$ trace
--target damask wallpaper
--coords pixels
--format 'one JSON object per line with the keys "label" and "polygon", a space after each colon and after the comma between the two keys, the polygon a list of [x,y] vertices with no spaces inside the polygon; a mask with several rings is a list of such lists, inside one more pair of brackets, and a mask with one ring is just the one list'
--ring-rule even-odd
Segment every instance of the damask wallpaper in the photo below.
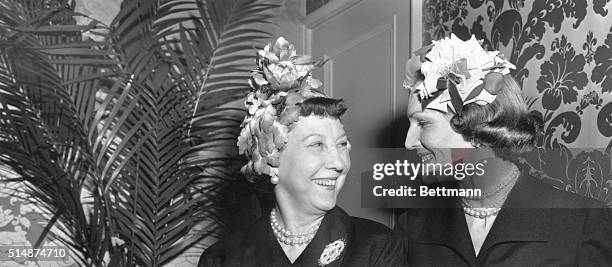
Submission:
{"label": "damask wallpaper", "polygon": [[[70,257],[65,257],[61,259],[55,259],[47,261],[34,261],[22,256],[14,257],[9,258],[9,249],[20,248],[32,248],[42,233],[44,228],[47,224],[47,220],[34,205],[29,203],[13,193],[18,189],[10,184],[2,184],[0,188],[0,266],[39,266],[43,267],[50,266],[77,266]],[[52,241],[47,239],[41,243],[41,248],[59,248],[63,247],[58,241]],[[0,172],[1,178],[11,178],[9,173]]]}
{"label": "damask wallpaper", "polygon": [[541,117],[545,123],[543,137],[540,141],[541,148],[526,157],[523,161],[536,175],[560,188],[601,200],[612,208],[612,164],[610,156],[612,145],[612,0],[425,0],[423,7],[423,39],[426,44],[454,33],[462,39],[468,39],[472,34],[483,41],[488,49],[500,50],[518,69],[512,73],[523,89],[523,93],[531,111]]}

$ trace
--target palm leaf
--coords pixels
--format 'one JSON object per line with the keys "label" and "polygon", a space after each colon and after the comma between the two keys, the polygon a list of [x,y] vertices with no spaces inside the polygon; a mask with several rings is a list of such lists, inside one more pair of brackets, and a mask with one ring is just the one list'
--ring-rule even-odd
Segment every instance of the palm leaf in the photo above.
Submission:
{"label": "palm leaf", "polygon": [[[268,10],[275,7],[259,0],[206,0],[124,1],[119,13],[108,28],[93,20],[87,25],[76,25],[73,1],[0,0],[0,121],[6,122],[0,132],[0,167],[16,172],[27,193],[45,210],[50,221],[45,232],[71,248],[76,259],[81,265],[105,265],[105,254],[110,253],[110,264],[157,266],[168,263],[203,238],[217,234],[223,223],[217,210],[219,195],[227,182],[233,180],[233,167],[237,163],[235,141],[245,111],[223,106],[246,95],[249,66],[261,39],[272,36],[256,28],[258,23],[267,23],[272,15]],[[103,38],[96,41],[82,37],[85,32]],[[192,232],[202,223],[206,226],[200,233]],[[88,192],[88,200],[82,200],[81,192]]]}
{"label": "palm leaf", "polygon": [[[81,264],[100,264],[106,252],[105,229],[105,211],[99,209],[101,200],[98,195],[93,197],[94,206],[81,202],[81,195],[86,181],[96,187],[91,174],[92,159],[84,126],[93,106],[91,99],[94,95],[92,81],[72,83],[69,87],[63,81],[84,74],[96,73],[93,64],[63,67],[51,63],[57,59],[76,57],[92,59],[102,57],[100,52],[92,49],[90,54],[85,53],[80,37],[80,31],[84,28],[74,27],[74,20],[64,16],[74,6],[66,8],[66,1],[51,1],[44,6],[36,1],[2,1],[0,13],[13,15],[0,17],[0,23],[6,26],[2,32],[3,41],[0,47],[2,57],[0,66],[3,77],[0,82],[0,113],[4,113],[7,127],[3,127],[1,134],[5,137],[0,145],[0,164],[7,166],[19,175],[30,198],[51,218],[37,244],[41,243],[47,232],[72,249],[72,253]],[[62,49],[76,48],[76,53],[62,55],[48,52],[58,47]],[[90,205],[93,209],[87,210]]]}
{"label": "palm leaf", "polygon": [[[167,263],[208,234],[188,236],[189,230],[202,221],[215,222],[214,199],[222,182],[231,179],[227,170],[228,163],[235,160],[235,140],[242,113],[229,113],[220,106],[247,93],[246,79],[250,73],[244,67],[244,59],[252,60],[255,50],[244,51],[245,47],[254,48],[258,39],[269,36],[254,28],[250,38],[233,38],[220,47],[218,40],[223,40],[225,34],[245,25],[234,25],[237,12],[251,21],[264,22],[269,16],[262,13],[267,6],[255,1],[200,1],[196,3],[188,1],[165,1],[161,4],[149,1],[124,2],[121,10],[111,25],[114,49],[123,61],[122,70],[133,75],[129,95],[137,96],[128,100],[117,98],[116,107],[110,110],[109,120],[105,122],[101,132],[109,132],[108,137],[118,136],[122,138],[104,138],[107,143],[101,147],[102,151],[111,149],[102,175],[107,193],[121,195],[112,203],[114,230],[125,242],[125,262],[141,265],[156,266]],[[215,99],[215,103],[198,107],[203,102],[199,95],[206,90],[207,78],[230,75],[234,83],[225,83],[225,87],[242,85],[241,90],[226,91]],[[219,130],[200,137],[201,128],[213,128],[214,124],[227,120],[226,127],[232,129],[230,133]],[[217,79],[210,92],[223,91],[222,80]],[[197,118],[212,114],[219,114],[214,122]],[[121,96],[121,87],[117,86],[108,95]],[[223,50],[226,45],[242,46],[242,50]],[[217,70],[215,60],[226,63],[227,67]],[[176,16],[191,11],[193,16]],[[210,13],[223,15],[211,19]],[[211,234],[217,230],[214,226],[209,229]],[[243,31],[243,37],[248,37],[248,33]],[[246,29],[255,25],[247,24]],[[206,144],[214,144],[207,148]]]}

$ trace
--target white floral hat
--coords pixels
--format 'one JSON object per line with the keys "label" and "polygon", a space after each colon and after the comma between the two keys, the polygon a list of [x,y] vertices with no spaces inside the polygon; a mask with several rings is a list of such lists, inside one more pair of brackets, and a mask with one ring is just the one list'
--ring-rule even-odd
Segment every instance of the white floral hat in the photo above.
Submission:
{"label": "white floral hat", "polygon": [[500,87],[503,76],[510,73],[510,69],[515,69],[514,65],[507,61],[499,51],[485,51],[473,34],[469,40],[463,41],[451,33],[451,37],[437,41],[433,41],[432,45],[424,47],[415,52],[416,57],[409,59],[406,64],[406,78],[404,82],[405,87],[418,94],[422,100],[433,98],[427,101],[426,108],[447,112],[449,109],[456,113],[460,114],[463,106],[472,103],[476,103],[480,105],[485,105],[493,102]]}

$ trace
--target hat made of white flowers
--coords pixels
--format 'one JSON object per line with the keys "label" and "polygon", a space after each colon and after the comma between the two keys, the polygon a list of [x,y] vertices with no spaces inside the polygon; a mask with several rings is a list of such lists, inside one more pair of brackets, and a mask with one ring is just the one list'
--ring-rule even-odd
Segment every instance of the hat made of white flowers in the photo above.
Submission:
{"label": "hat made of white flowers", "polygon": [[463,106],[472,103],[483,105],[491,103],[495,100],[497,93],[502,86],[503,76],[509,74],[511,69],[515,69],[514,65],[507,61],[499,51],[485,51],[473,34],[468,41],[463,41],[451,33],[451,36],[437,41],[433,41],[431,45],[423,47],[415,52],[415,57],[410,58],[406,64],[406,74],[404,86],[419,95],[420,99],[426,104],[425,108],[447,112],[449,109],[460,115]]}

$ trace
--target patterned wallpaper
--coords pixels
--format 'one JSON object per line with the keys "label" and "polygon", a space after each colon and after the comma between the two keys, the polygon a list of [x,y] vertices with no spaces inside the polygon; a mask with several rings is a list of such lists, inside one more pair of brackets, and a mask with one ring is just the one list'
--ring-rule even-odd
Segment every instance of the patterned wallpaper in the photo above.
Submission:
{"label": "patterned wallpaper", "polygon": [[518,68],[512,73],[522,87],[524,95],[532,111],[544,120],[544,135],[540,142],[541,148],[526,157],[525,163],[533,173],[557,187],[601,200],[612,208],[612,176],[610,151],[612,144],[612,0],[424,0],[423,11],[423,39],[425,44],[453,33],[464,40],[473,34],[489,49],[501,50]]}
{"label": "patterned wallpaper", "polygon": [[[0,266],[78,266],[68,257],[60,260],[56,259],[43,261],[35,261],[22,256],[9,258],[9,249],[22,248],[32,248],[38,239],[48,221],[41,214],[35,205],[28,203],[17,195],[13,194],[17,189],[12,184],[2,184],[0,188]],[[40,247],[49,249],[62,247],[61,243],[48,240],[44,240]],[[3,177],[10,176],[8,173],[0,172]]]}

